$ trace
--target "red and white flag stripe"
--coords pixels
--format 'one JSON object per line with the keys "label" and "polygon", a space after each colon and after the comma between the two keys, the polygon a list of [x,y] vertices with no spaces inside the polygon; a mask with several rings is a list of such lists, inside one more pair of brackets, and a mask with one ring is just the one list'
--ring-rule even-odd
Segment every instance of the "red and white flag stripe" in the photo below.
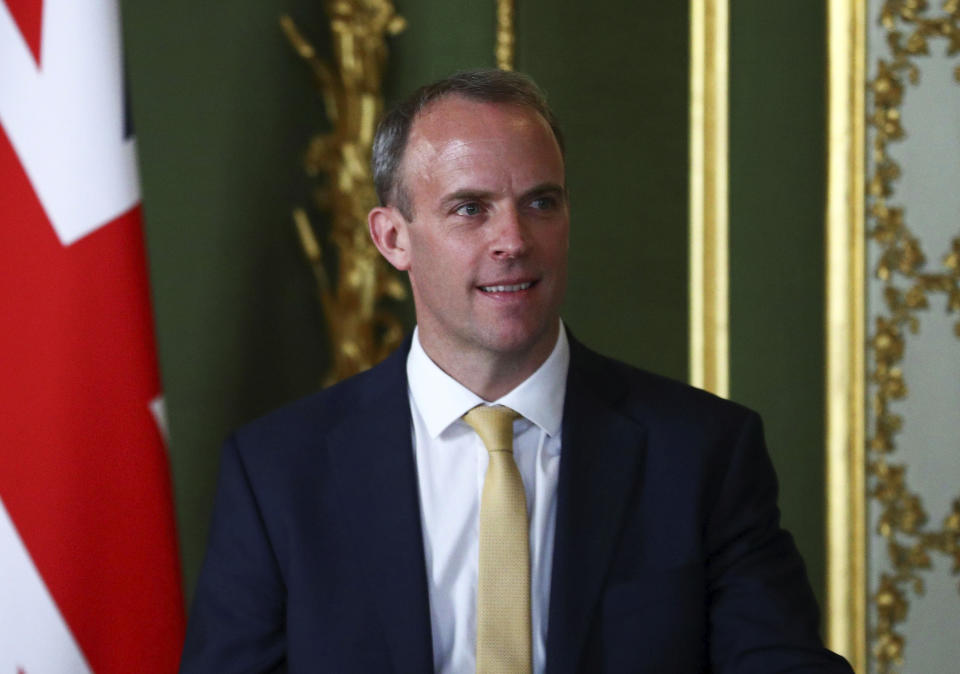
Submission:
{"label": "red and white flag stripe", "polygon": [[117,0],[0,0],[0,673],[174,672],[185,627],[167,455],[156,417],[160,393],[140,213],[135,148],[126,111]]}

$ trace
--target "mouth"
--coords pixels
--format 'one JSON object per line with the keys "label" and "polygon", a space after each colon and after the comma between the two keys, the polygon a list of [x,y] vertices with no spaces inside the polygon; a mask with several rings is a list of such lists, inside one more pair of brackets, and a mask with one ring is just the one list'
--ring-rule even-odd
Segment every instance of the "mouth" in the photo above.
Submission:
{"label": "mouth", "polygon": [[527,281],[523,282],[510,284],[484,285],[478,286],[481,291],[485,293],[510,293],[524,291],[534,286],[537,281]]}

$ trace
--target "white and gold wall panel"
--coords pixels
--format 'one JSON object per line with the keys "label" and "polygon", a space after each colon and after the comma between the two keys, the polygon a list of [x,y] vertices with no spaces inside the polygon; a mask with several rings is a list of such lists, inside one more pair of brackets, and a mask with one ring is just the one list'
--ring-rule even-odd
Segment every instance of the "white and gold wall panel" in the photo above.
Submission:
{"label": "white and gold wall panel", "polygon": [[921,0],[839,0],[831,3],[831,134],[828,224],[828,353],[828,427],[830,486],[829,639],[854,662],[858,672],[958,672],[960,660],[960,0],[927,3]]}

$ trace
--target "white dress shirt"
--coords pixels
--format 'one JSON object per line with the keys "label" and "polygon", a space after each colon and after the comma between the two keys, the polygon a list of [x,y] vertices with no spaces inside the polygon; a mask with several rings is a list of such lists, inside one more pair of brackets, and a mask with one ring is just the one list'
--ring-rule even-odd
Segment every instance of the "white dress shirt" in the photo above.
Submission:
{"label": "white dress shirt", "polygon": [[[475,671],[476,610],[479,509],[489,454],[478,436],[460,417],[474,406],[487,403],[440,369],[425,353],[415,330],[407,362],[414,449],[416,460],[433,641],[434,670],[439,674],[462,674]],[[508,406],[523,416],[514,423],[514,454],[525,490],[530,527],[532,642],[535,674],[544,671],[552,558],[556,513],[556,491],[560,460],[562,415],[569,359],[569,346],[562,323],[556,345],[547,360],[530,377],[494,403]]]}

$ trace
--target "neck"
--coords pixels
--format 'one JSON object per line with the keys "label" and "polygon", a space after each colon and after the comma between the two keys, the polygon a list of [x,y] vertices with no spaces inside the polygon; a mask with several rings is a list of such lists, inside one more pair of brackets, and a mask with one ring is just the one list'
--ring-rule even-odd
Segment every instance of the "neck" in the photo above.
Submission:
{"label": "neck", "polygon": [[554,327],[529,349],[521,352],[501,352],[478,349],[467,352],[458,346],[444,344],[442,340],[437,340],[420,330],[419,337],[422,347],[431,360],[445,372],[469,390],[488,402],[496,400],[513,390],[535,372],[549,357],[557,341],[559,329],[559,320]]}

